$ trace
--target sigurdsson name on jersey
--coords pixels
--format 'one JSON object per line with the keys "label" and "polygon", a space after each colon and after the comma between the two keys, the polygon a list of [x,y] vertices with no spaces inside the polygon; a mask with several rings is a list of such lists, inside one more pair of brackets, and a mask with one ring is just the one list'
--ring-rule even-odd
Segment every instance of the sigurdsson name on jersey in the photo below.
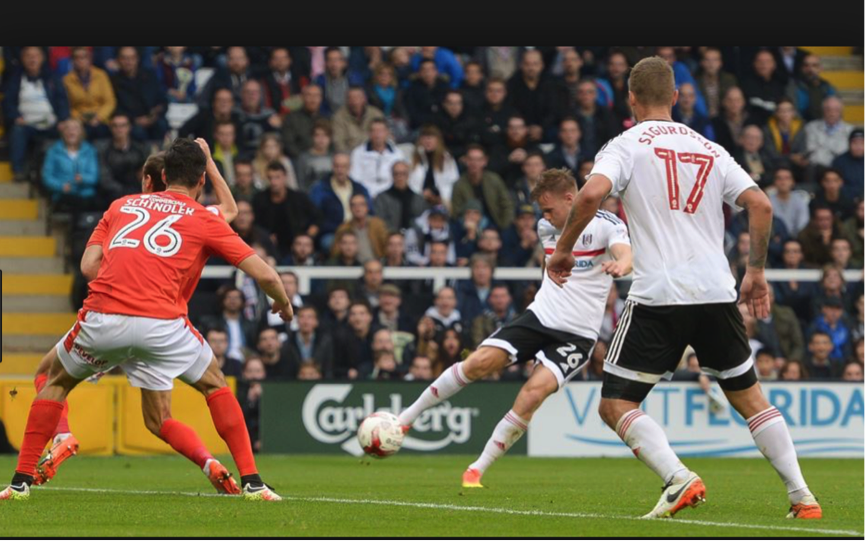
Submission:
{"label": "sigurdsson name on jersey", "polygon": [[722,156],[712,144],[700,134],[689,128],[683,125],[673,124],[669,125],[651,125],[641,132],[638,139],[638,143],[652,145],[655,138],[664,135],[682,135],[690,137],[696,140],[716,158],[720,159]]}
{"label": "sigurdsson name on jersey", "polygon": [[168,214],[175,214],[190,215],[194,214],[195,209],[188,206],[183,202],[157,196],[149,195],[144,195],[139,198],[131,198],[126,201],[127,206],[139,207]]}

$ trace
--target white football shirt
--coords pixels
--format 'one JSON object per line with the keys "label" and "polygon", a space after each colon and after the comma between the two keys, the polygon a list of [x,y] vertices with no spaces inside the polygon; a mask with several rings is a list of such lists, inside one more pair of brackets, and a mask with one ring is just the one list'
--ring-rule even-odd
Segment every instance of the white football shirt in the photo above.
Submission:
{"label": "white football shirt", "polygon": [[742,192],[756,185],[752,179],[721,146],[709,141],[685,125],[668,121],[644,121],[611,140],[597,155],[591,175],[601,174],[613,181],[612,193],[621,197],[630,228],[634,262],[634,280],[628,297],[643,305],[680,305],[731,302],[736,299],[735,282],[723,249],[724,229],[723,202],[733,205]]}
{"label": "white football shirt", "polygon": [[[553,282],[545,271],[542,283],[533,303],[528,307],[545,327],[596,340],[601,326],[605,307],[613,278],[602,271],[601,264],[613,259],[608,250],[615,244],[630,245],[627,226],[617,217],[611,213],[601,210],[587,226],[572,249],[576,260],[570,277],[562,288]],[[548,220],[542,219],[537,223],[538,235],[544,247],[547,261],[554,252],[561,233]]]}

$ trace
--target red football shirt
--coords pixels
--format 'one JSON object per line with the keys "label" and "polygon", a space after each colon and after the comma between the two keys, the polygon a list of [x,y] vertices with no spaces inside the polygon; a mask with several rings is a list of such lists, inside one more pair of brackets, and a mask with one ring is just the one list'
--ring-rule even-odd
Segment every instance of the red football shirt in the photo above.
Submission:
{"label": "red football shirt", "polygon": [[97,312],[164,319],[174,319],[186,315],[188,302],[200,278],[201,272],[209,256],[216,255],[236,266],[255,253],[229,226],[216,208],[206,208],[187,196],[168,191],[125,197],[115,201],[104,215],[87,244],[100,244],[103,248],[103,259],[96,278],[90,284],[90,293],[84,304],[84,309]]}

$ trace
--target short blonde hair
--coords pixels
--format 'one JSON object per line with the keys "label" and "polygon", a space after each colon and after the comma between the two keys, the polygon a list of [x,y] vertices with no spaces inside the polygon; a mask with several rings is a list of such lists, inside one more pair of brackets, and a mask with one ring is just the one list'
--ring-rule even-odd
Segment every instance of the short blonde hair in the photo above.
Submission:
{"label": "short blonde hair", "polygon": [[658,56],[644,58],[632,68],[629,79],[629,89],[641,105],[648,106],[671,105],[675,88],[675,80],[673,71],[667,61]]}
{"label": "short blonde hair", "polygon": [[539,180],[531,192],[531,199],[537,202],[543,194],[548,193],[558,195],[569,192],[576,193],[577,189],[577,182],[571,171],[565,168],[559,169],[549,169],[541,173]]}

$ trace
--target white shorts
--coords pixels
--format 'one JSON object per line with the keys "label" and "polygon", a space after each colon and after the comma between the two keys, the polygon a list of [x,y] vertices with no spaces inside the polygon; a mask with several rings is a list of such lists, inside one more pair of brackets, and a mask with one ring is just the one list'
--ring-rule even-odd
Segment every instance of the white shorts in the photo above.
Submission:
{"label": "white shorts", "polygon": [[211,348],[186,317],[170,320],[98,313],[81,310],[74,326],[56,346],[59,358],[66,371],[76,379],[84,379],[98,372],[105,372],[117,366],[122,366],[132,386],[155,391],[172,390],[175,377],[191,385],[200,380],[214,357]]}

